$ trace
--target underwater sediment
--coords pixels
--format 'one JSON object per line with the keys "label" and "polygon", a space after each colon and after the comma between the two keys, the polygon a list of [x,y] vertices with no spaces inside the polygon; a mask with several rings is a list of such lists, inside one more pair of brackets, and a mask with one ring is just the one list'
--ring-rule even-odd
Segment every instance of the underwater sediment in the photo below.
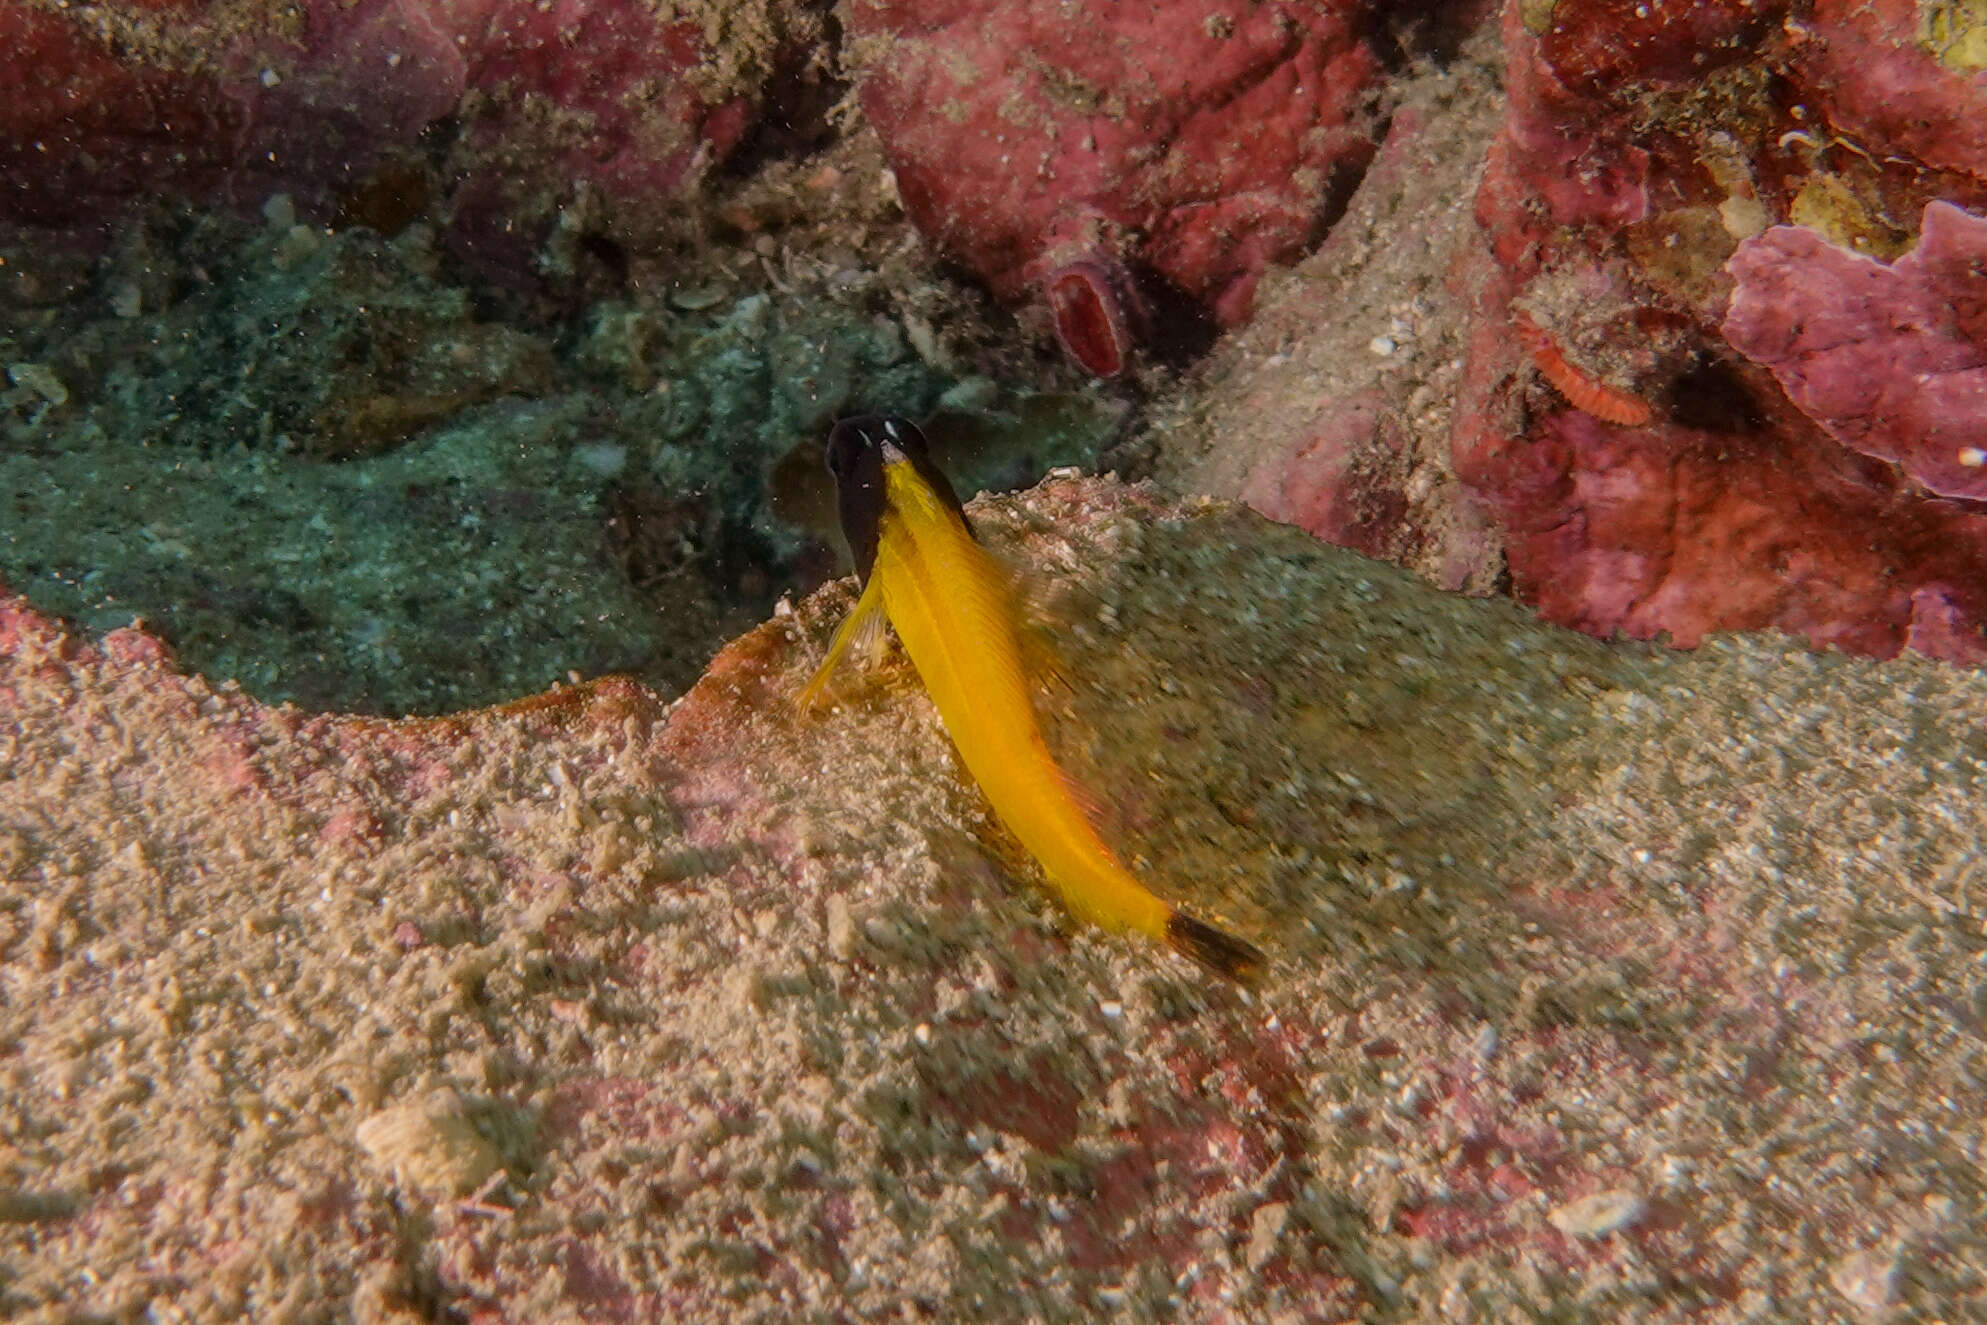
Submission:
{"label": "underwater sediment", "polygon": [[[623,5],[304,5],[265,32],[249,8],[0,5],[1,68],[25,94],[0,107],[0,476],[0,1314],[23,1319],[1003,1319],[1854,1318],[1964,1312],[1983,1295],[1982,730],[1979,468],[1980,25],[1967,5],[1455,3],[1414,22],[1362,3],[1233,5],[1073,25],[1060,6],[999,6],[1026,59],[1006,64],[963,1],[915,32],[902,5],[748,6],[697,18]],[[1137,877],[1270,955],[1258,988],[1233,990],[1159,949],[1076,926],[994,819],[901,660],[810,719],[792,705],[845,609],[818,450],[830,421],[874,409],[922,418],[960,490],[1030,488],[970,505],[976,530],[1029,580],[1070,682],[1040,701],[1049,741]]]}
{"label": "underwater sediment", "polygon": [[1275,964],[1250,997],[1155,949],[1068,925],[988,819],[923,696],[898,681],[812,721],[788,709],[848,597],[837,585],[738,640],[676,705],[624,680],[570,689],[510,709],[398,722],[277,710],[183,674],[133,630],[88,647],[11,599],[5,619],[4,1043],[8,1309],[131,1312],[164,1300],[198,1318],[332,1302],[374,1316],[438,1306],[497,1319],[886,1315],[911,1300],[940,1315],[1453,1314],[1458,1310],[1831,1313],[1870,1303],[1949,1304],[1979,1291],[1970,1260],[1981,1196],[1977,953],[1986,681],[1925,659],[1880,663],[1740,637],[1688,654],[1606,645],[1428,585],[1227,504],[1176,504],[1102,480],[1062,480],[972,511],[992,546],[1058,569],[1071,688],[1051,724],[1075,771],[1111,796],[1105,827],[1153,886],[1250,936]]}

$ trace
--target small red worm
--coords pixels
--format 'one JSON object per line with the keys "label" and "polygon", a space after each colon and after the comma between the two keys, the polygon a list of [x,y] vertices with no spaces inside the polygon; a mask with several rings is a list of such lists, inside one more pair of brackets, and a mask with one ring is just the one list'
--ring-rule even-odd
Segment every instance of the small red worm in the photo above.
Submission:
{"label": "small red worm", "polygon": [[1569,402],[1578,409],[1605,422],[1625,426],[1640,426],[1651,421],[1653,412],[1649,405],[1638,398],[1598,382],[1568,362],[1556,342],[1523,313],[1515,317],[1515,327],[1539,372]]}

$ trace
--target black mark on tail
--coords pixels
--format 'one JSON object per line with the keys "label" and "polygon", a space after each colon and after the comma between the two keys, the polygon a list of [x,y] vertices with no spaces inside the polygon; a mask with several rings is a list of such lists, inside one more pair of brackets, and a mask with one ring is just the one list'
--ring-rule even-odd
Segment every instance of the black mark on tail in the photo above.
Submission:
{"label": "black mark on tail", "polygon": [[1168,916],[1166,936],[1169,946],[1220,976],[1244,984],[1253,983],[1261,974],[1268,961],[1263,953],[1247,942],[1176,909]]}

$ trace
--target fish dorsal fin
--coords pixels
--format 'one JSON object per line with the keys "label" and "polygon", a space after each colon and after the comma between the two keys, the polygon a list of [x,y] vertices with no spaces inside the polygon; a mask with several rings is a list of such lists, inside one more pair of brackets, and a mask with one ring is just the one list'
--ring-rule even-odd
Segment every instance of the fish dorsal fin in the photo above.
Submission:
{"label": "fish dorsal fin", "polygon": [[825,658],[796,697],[795,708],[804,714],[814,712],[822,705],[838,670],[851,661],[864,670],[875,666],[883,657],[888,641],[888,627],[882,593],[877,580],[873,577],[837,630]]}

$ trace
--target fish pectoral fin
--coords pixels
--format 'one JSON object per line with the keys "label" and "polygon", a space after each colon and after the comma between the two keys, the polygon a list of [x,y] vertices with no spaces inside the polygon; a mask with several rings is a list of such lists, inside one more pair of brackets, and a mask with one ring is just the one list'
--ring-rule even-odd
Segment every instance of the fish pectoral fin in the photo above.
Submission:
{"label": "fish pectoral fin", "polygon": [[1073,691],[1072,671],[1047,629],[1032,622],[1022,621],[1016,631],[1024,667],[1030,682],[1045,691],[1067,694]]}
{"label": "fish pectoral fin", "polygon": [[1073,671],[1055,642],[1060,629],[1066,628],[1065,614],[1058,609],[1059,591],[1051,578],[1018,562],[1012,555],[981,549],[998,573],[1027,678],[1033,686],[1044,691],[1067,693],[1073,690]]}
{"label": "fish pectoral fin", "polygon": [[796,697],[795,707],[804,714],[816,711],[825,699],[837,672],[851,659],[864,670],[876,666],[886,654],[888,641],[887,618],[878,581],[873,577],[855,605],[836,631],[825,658]]}
{"label": "fish pectoral fin", "polygon": [[1075,805],[1089,825],[1094,829],[1107,822],[1106,807],[1101,797],[1059,765],[1055,771],[1062,792]]}

